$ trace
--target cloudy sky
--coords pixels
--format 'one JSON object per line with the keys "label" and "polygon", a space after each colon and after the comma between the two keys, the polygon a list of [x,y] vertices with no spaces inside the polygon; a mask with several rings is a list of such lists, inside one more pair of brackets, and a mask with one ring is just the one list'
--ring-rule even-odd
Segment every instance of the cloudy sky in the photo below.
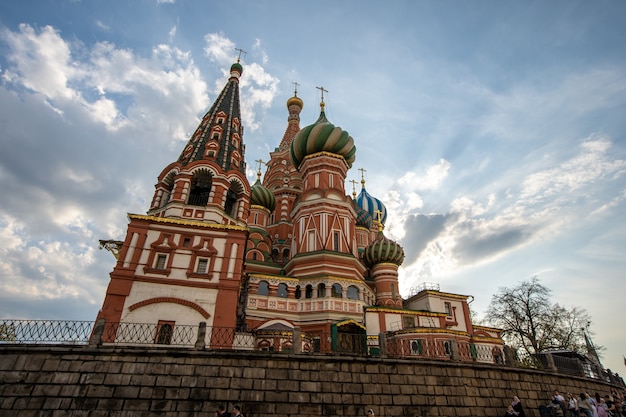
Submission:
{"label": "cloudy sky", "polygon": [[159,171],[178,156],[187,139],[226,81],[226,72],[236,57],[235,47],[244,49],[241,89],[249,179],[254,181],[255,159],[265,159],[278,144],[287,125],[286,103],[297,81],[305,107],[301,115],[301,127],[317,120],[320,97],[316,85],[326,88],[327,118],[354,136],[358,157],[348,179],[360,180],[359,168],[365,169],[366,189],[385,203],[389,212],[386,234],[403,244],[407,256],[401,271],[401,287],[405,296],[422,282],[438,282],[442,290],[475,296],[472,309],[483,314],[496,290],[536,276],[553,291],[553,300],[563,305],[584,307],[591,315],[595,343],[605,346],[604,365],[621,373],[626,346],[624,326],[626,283],[626,3],[619,1],[458,2],[450,1],[227,1],[138,0],[134,1],[0,1],[0,318],[96,319],[115,260],[110,253],[98,249],[98,239],[124,239],[128,213],[146,213]]}

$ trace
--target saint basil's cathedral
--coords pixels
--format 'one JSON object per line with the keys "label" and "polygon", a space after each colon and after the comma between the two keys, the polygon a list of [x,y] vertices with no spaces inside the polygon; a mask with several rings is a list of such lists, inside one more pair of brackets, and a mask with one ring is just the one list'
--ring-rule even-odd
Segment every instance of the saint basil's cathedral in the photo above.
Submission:
{"label": "saint basil's cathedral", "polygon": [[[356,156],[356,147],[350,134],[329,122],[324,111],[323,89],[319,118],[312,124],[300,129],[300,113],[305,103],[295,94],[287,100],[288,124],[278,147],[270,153],[264,178],[259,170],[254,185],[247,181],[238,83],[244,69],[238,61],[230,67],[230,78],[176,160],[164,168],[159,176],[147,215],[130,214],[125,241],[118,242],[114,252],[117,259],[98,318],[110,323],[146,323],[155,325],[155,343],[168,343],[159,333],[171,333],[176,326],[205,324],[208,329],[230,329],[238,335],[231,340],[234,349],[238,339],[251,341],[247,346],[259,350],[313,352],[338,347],[337,341],[349,335],[360,335],[364,343],[348,343],[348,349],[376,356],[391,339],[399,347],[394,353],[402,356],[419,355],[427,344],[442,346],[438,354],[450,357],[459,346],[468,346],[466,357],[476,360],[478,350],[489,353],[480,355],[479,360],[496,363],[502,360],[503,343],[498,329],[472,324],[469,309],[470,296],[441,292],[437,285],[425,285],[405,300],[399,294],[398,269],[404,259],[403,247],[383,235],[387,214],[384,204],[366,191],[364,179],[360,194],[346,195],[345,182]],[[294,340],[295,332],[303,337]]]}

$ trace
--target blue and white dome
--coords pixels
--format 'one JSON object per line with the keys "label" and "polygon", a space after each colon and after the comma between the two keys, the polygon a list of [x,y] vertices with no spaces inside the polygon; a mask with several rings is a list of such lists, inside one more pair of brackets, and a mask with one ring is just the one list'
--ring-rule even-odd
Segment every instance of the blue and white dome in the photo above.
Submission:
{"label": "blue and white dome", "polygon": [[382,202],[376,198],[368,194],[364,186],[361,191],[356,200],[358,205],[363,209],[368,212],[374,221],[378,220],[378,216],[376,212],[379,211],[381,212],[381,223],[384,225],[387,218],[387,212],[386,208]]}

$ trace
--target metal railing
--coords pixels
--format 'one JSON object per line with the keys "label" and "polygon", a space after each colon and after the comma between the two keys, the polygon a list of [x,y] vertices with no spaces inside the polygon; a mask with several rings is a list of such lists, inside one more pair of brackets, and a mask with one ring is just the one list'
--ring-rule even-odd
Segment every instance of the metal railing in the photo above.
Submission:
{"label": "metal railing", "polygon": [[[148,346],[211,350],[252,351],[265,351],[282,353],[337,355],[376,357],[381,356],[407,359],[498,364],[514,367],[520,366],[529,367],[529,363],[520,364],[500,346],[447,340],[408,337],[391,332],[369,337],[363,333],[326,332],[301,332],[298,327],[288,331],[273,331],[266,329],[256,329],[249,331],[241,331],[235,328],[209,327],[203,322],[196,325],[185,325],[169,323],[107,323],[102,319],[97,322],[82,321],[28,320],[0,320],[0,344],[44,344],[104,346]],[[577,359],[565,358],[544,353],[541,358],[537,357],[530,367],[551,372],[570,374],[601,380],[623,386],[624,382],[618,375],[600,368],[595,368]]]}
{"label": "metal railing", "polygon": [[0,320],[0,343],[43,343],[66,344],[85,344],[88,342],[94,326],[94,322],[90,321],[66,321],[44,320]]}
{"label": "metal railing", "polygon": [[103,343],[110,343],[118,345],[140,345],[151,344],[181,346],[193,346],[198,332],[198,325],[175,325],[177,326],[158,324],[136,323],[106,323],[104,329],[102,336]]}

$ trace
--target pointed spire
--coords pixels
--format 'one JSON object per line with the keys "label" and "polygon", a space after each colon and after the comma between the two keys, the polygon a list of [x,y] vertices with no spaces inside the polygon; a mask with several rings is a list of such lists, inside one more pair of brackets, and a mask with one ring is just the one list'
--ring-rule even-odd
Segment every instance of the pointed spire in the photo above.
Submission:
{"label": "pointed spire", "polygon": [[[245,147],[242,140],[243,136],[239,96],[239,79],[244,69],[238,60],[230,67],[230,77],[227,83],[216,99],[214,103],[205,115],[178,159],[183,166],[199,160],[208,160],[217,163],[224,172],[235,169],[245,174],[245,162],[244,157]],[[239,50],[240,54],[246,51]]]}
{"label": "pointed spire", "polygon": [[300,129],[300,113],[304,106],[303,102],[297,95],[297,89],[299,85],[297,82],[294,82],[294,96],[288,99],[286,104],[289,112],[288,121],[288,125],[279,146],[278,150],[285,150],[289,148],[294,137]]}

